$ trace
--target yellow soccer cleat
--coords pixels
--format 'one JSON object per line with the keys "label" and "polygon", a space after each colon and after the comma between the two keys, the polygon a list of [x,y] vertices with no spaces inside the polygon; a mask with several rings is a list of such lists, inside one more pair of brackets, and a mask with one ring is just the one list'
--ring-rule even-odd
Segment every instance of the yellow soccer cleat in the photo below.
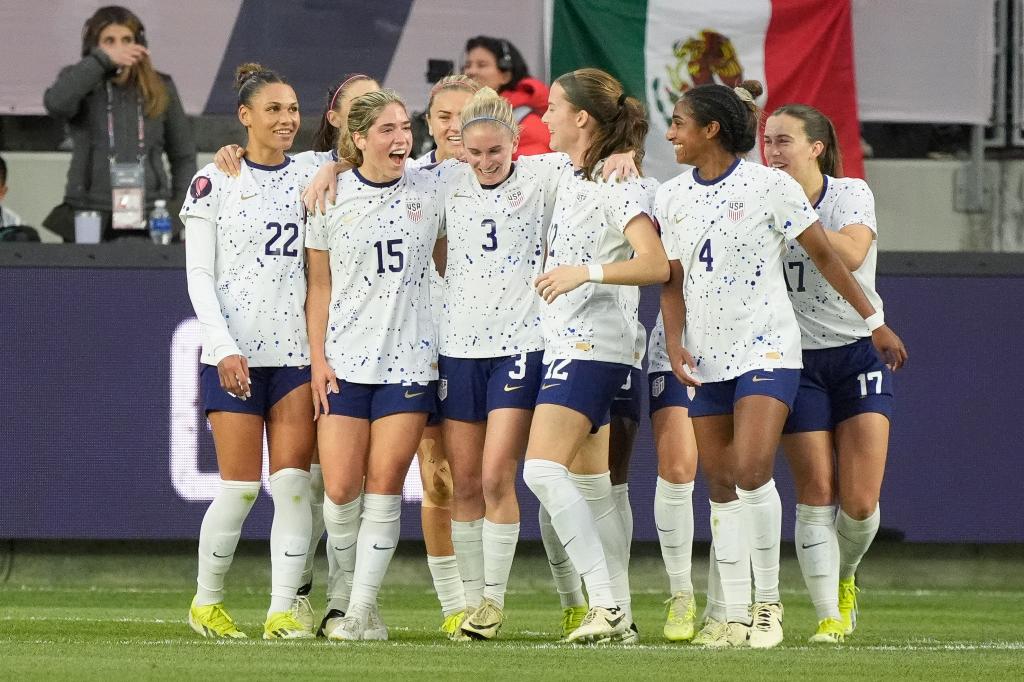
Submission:
{"label": "yellow soccer cleat", "polygon": [[264,626],[263,640],[279,639],[285,640],[314,638],[312,628],[308,628],[296,618],[292,610],[271,613],[267,619]]}
{"label": "yellow soccer cleat", "polygon": [[246,634],[237,628],[233,620],[224,608],[223,602],[209,605],[197,606],[194,598],[188,616],[188,624],[194,631],[202,636],[210,638],[219,638],[242,639],[247,638]]}
{"label": "yellow soccer cleat", "polygon": [[696,603],[692,593],[688,592],[675,592],[665,603],[667,607],[666,621],[663,630],[664,637],[670,642],[690,641],[695,637]]}
{"label": "yellow soccer cleat", "polygon": [[583,619],[586,615],[589,608],[585,605],[578,605],[564,608],[561,623],[561,633],[563,641],[582,624]]}
{"label": "yellow soccer cleat", "polygon": [[845,631],[845,627],[842,622],[833,618],[826,618],[819,622],[816,633],[809,638],[809,643],[820,644],[839,644],[844,641]]}
{"label": "yellow soccer cleat", "polygon": [[468,641],[471,639],[461,631],[461,626],[466,618],[466,611],[462,610],[445,617],[439,631],[445,634],[451,641]]}
{"label": "yellow soccer cleat", "polygon": [[857,622],[857,616],[859,611],[857,598],[857,594],[861,590],[855,585],[855,576],[847,580],[840,580],[839,584],[838,605],[841,618],[844,628],[844,634],[849,635],[855,630]]}

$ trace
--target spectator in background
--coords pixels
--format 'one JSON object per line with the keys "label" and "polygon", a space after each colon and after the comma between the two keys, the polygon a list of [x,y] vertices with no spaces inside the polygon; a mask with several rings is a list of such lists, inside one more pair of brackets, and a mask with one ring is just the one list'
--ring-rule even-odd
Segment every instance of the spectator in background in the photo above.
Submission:
{"label": "spectator in background", "polygon": [[550,152],[550,133],[540,118],[547,108],[548,88],[545,84],[529,75],[529,70],[519,50],[508,40],[486,36],[478,36],[467,40],[465,62],[463,72],[475,80],[482,86],[492,87],[511,103],[520,131],[520,137],[518,149],[513,158]]}
{"label": "spectator in background", "polygon": [[[22,225],[22,219],[18,214],[6,207],[0,205],[0,228],[11,226],[17,226]],[[8,190],[7,183],[7,166],[4,159],[0,156],[0,204],[5,198]]]}
{"label": "spectator in background", "polygon": [[[82,61],[62,69],[55,82],[44,94],[44,104],[49,114],[68,123],[74,146],[63,203],[52,210],[43,224],[68,241],[74,240],[74,212],[80,210],[97,210],[103,218],[103,240],[124,236],[145,236],[144,223],[136,229],[113,230],[112,225],[112,163],[129,171],[141,168],[141,174],[130,178],[128,183],[144,189],[143,220],[157,199],[166,199],[171,206],[181,203],[196,168],[194,137],[171,77],[156,71],[151,63],[143,24],[132,11],[116,5],[98,9],[85,23],[82,33]],[[165,173],[163,159],[165,152],[171,165],[171,181]]]}

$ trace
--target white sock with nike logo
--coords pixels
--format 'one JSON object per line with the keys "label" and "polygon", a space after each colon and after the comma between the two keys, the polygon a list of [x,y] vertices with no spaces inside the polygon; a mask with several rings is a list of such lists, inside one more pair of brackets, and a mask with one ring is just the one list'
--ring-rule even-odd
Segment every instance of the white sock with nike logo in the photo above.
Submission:
{"label": "white sock with nike logo", "polygon": [[350,606],[350,611],[372,608],[376,603],[378,591],[385,575],[399,538],[402,496],[364,493],[362,518],[357,541],[357,550]]}
{"label": "white sock with nike logo", "polygon": [[836,530],[840,553],[839,574],[840,580],[848,580],[854,576],[861,560],[872,543],[880,525],[880,508],[877,504],[874,510],[867,518],[857,521],[840,508],[836,520]]}
{"label": "white sock with nike logo", "polygon": [[319,464],[313,463],[310,467],[310,502],[312,527],[302,578],[303,586],[312,582],[314,562],[316,552],[324,535],[325,527],[323,517],[323,508],[325,493],[322,469]]}
{"label": "white sock with nike logo", "polygon": [[744,511],[742,503],[738,500],[725,503],[710,502],[712,538],[723,597],[726,607],[726,621],[750,624],[751,618],[749,613],[751,580],[750,557],[744,530]]}
{"label": "white sock with nike logo", "polygon": [[629,498],[629,487],[627,482],[620,484],[613,484],[611,488],[613,499],[621,521],[626,540],[627,560],[631,555],[631,547],[634,530],[634,524],[632,510]]}
{"label": "white sock with nike logo", "polygon": [[610,472],[599,474],[582,474],[570,473],[570,478],[580,491],[588,505],[600,538],[607,563],[611,588],[616,604],[624,610],[628,620],[632,621],[631,602],[628,568],[628,547],[624,529],[612,495]]}
{"label": "white sock with nike logo", "polygon": [[199,536],[197,590],[195,603],[198,607],[222,602],[224,598],[224,587],[225,577],[232,563],[243,523],[257,498],[261,485],[259,481],[233,481],[221,480],[218,492],[204,515]]}
{"label": "white sock with nike logo", "polygon": [[586,606],[586,600],[582,591],[582,581],[571,560],[565,551],[551,522],[551,517],[542,504],[539,509],[539,525],[543,544],[553,579],[563,609],[571,607]]}
{"label": "white sock with nike logo", "polygon": [[808,592],[815,609],[818,621],[828,618],[839,620],[838,598],[839,564],[839,547],[835,530],[836,506],[816,506],[797,504],[794,541],[798,560]]}
{"label": "white sock with nike logo", "polygon": [[737,487],[736,493],[742,503],[745,515],[744,524],[754,579],[755,602],[777,603],[781,601],[779,590],[779,562],[782,514],[781,501],[773,479],[754,490],[744,490]]}
{"label": "white sock with nike logo", "polygon": [[467,609],[471,611],[476,609],[481,603],[484,587],[484,558],[482,540],[482,531],[484,518],[467,521],[451,521],[452,541],[458,564]]}
{"label": "white sock with nike logo", "polygon": [[672,483],[660,477],[657,478],[654,505],[654,513],[661,552],[669,579],[671,593],[684,592],[693,593],[691,571],[694,528],[692,498],[694,483]]}
{"label": "white sock with nike logo", "polygon": [[707,602],[701,617],[702,621],[713,619],[720,622],[727,622],[727,616],[725,599],[722,587],[721,576],[719,572],[716,557],[714,542],[710,543],[707,588]]}
{"label": "white sock with nike logo", "polygon": [[482,532],[482,542],[484,562],[484,589],[483,596],[503,608],[506,590],[519,536],[520,523],[501,524],[493,523],[484,518]]}
{"label": "white sock with nike logo", "polygon": [[325,496],[323,508],[324,523],[328,534],[327,547],[329,570],[327,589],[327,610],[335,609],[345,612],[348,608],[356,557],[356,545],[360,524],[362,508],[362,494],[351,501],[340,505],[333,502],[329,497]]}
{"label": "white sock with nike logo", "polygon": [[271,475],[269,480],[274,506],[274,512],[270,538],[271,563],[272,573],[271,600],[268,614],[289,610],[302,583],[302,576],[310,541],[312,525],[309,497],[310,491],[310,474],[306,471],[294,468],[284,468]]}

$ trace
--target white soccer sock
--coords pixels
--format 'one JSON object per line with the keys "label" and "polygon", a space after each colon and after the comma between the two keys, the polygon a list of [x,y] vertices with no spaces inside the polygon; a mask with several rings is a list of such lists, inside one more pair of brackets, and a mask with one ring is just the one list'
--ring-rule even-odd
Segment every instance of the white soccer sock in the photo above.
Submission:
{"label": "white soccer sock", "polygon": [[726,503],[710,502],[711,510],[711,522],[716,564],[719,574],[727,621],[751,624],[749,611],[751,579],[750,574],[750,555],[747,547],[744,529],[744,511],[742,503],[738,500]]}
{"label": "white soccer sock", "polygon": [[671,593],[684,592],[692,593],[693,589],[691,576],[692,558],[692,549],[694,530],[692,495],[694,486],[693,482],[676,484],[657,477],[654,504],[654,512],[661,550],[669,580]]}
{"label": "white soccer sock", "polygon": [[720,622],[726,622],[727,618],[726,605],[716,558],[714,543],[710,543],[707,589],[707,601],[701,620],[713,619]]}
{"label": "white soccer sock", "polygon": [[518,540],[520,528],[520,523],[497,524],[484,519],[482,531],[482,542],[484,561],[484,589],[483,596],[503,608],[505,594]]}
{"label": "white soccer sock", "polygon": [[559,539],[587,587],[591,607],[615,608],[617,604],[611,590],[609,572],[600,538],[588,505],[578,489],[570,479],[568,469],[557,462],[539,459],[529,459],[524,466],[524,481],[549,512],[552,525]]}
{"label": "white soccer sock", "polygon": [[631,546],[633,538],[634,526],[633,515],[629,497],[629,490],[628,483],[612,485],[612,496],[621,521],[627,542],[626,546],[627,554],[627,561],[631,554]]}
{"label": "white soccer sock", "polygon": [[400,533],[400,523],[402,496],[364,493],[363,498],[363,512],[357,542],[357,552],[350,603],[350,610],[369,609],[376,605],[377,595],[398,542]]}
{"label": "white soccer sock", "polygon": [[582,591],[582,580],[564,549],[552,524],[550,515],[542,504],[539,508],[539,525],[544,548],[552,575],[560,600],[562,608],[566,608],[585,605],[586,601]]}
{"label": "white soccer sock", "polygon": [[452,520],[451,525],[452,531],[452,541],[457,559],[467,609],[474,610],[480,605],[483,596],[484,586],[484,557],[482,539],[482,533],[484,518],[468,521],[460,521]]}
{"label": "white soccer sock", "polygon": [[325,493],[321,464],[313,463],[310,467],[310,503],[312,524],[309,544],[302,576],[302,585],[311,584],[313,577],[315,556],[324,534],[325,528],[323,517],[323,508]]}
{"label": "white soccer sock", "polygon": [[327,593],[328,610],[333,609],[347,611],[351,592],[357,551],[357,541],[362,509],[362,495],[349,502],[341,505],[336,504],[328,497],[324,497],[323,515],[328,537],[326,548],[331,568],[328,578]]}
{"label": "white soccer sock", "polygon": [[838,584],[839,551],[835,528],[835,516],[836,510],[834,506],[814,506],[797,504],[794,542],[799,563],[818,621],[828,618],[839,619],[837,583]]}
{"label": "white soccer sock", "polygon": [[231,565],[240,535],[242,526],[258,495],[260,488],[259,482],[221,480],[219,489],[203,518],[199,539],[196,605],[203,606],[222,602],[224,598],[224,579]]}
{"label": "white soccer sock", "polygon": [[270,537],[272,576],[271,600],[268,614],[289,610],[302,583],[302,573],[306,558],[311,530],[310,501],[310,473],[303,470],[294,468],[285,468],[274,473],[269,479],[274,506],[274,513]]}
{"label": "white soccer sock", "polygon": [[611,589],[616,604],[624,610],[628,619],[632,621],[631,600],[628,573],[628,543],[618,510],[613,499],[610,472],[599,474],[570,474],[570,478],[580,491],[588,505],[600,538],[608,567]]}
{"label": "white soccer sock", "polygon": [[743,506],[745,517],[746,540],[753,570],[755,594],[754,601],[776,603],[781,601],[779,590],[779,562],[782,512],[780,499],[773,478],[755,490],[747,491],[737,487],[736,492]]}
{"label": "white soccer sock", "polygon": [[840,508],[836,520],[836,531],[839,548],[839,579],[848,580],[854,576],[862,558],[872,543],[880,524],[880,507],[876,505],[874,512],[864,520],[858,521],[849,516]]}
{"label": "white soccer sock", "polygon": [[427,562],[433,580],[434,588],[440,602],[443,616],[447,617],[455,613],[466,610],[466,602],[456,555],[444,556],[433,556],[427,555]]}

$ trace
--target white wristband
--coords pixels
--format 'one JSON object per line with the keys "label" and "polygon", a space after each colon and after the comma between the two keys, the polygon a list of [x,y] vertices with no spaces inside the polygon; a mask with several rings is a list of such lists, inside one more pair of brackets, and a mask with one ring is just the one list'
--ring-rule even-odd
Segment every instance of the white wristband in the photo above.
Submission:
{"label": "white wristband", "polygon": [[863,320],[867,325],[870,332],[873,332],[884,325],[884,314],[881,310],[874,313]]}
{"label": "white wristband", "polygon": [[592,283],[602,283],[604,279],[603,265],[598,264],[590,264],[588,267],[589,275],[588,280]]}

